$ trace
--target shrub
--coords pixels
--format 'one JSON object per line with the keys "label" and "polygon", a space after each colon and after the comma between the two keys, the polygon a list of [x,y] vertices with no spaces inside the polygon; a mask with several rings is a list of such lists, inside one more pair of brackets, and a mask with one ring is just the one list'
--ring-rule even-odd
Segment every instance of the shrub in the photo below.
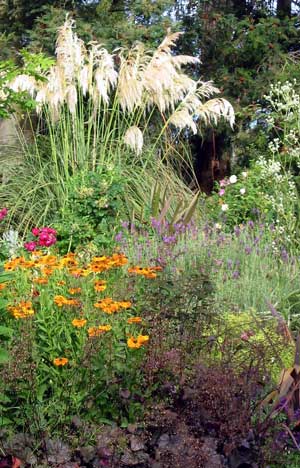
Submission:
{"label": "shrub", "polygon": [[77,248],[84,248],[90,243],[96,248],[111,248],[113,243],[114,235],[117,228],[117,222],[120,212],[124,212],[124,208],[122,202],[122,197],[124,190],[124,179],[114,169],[113,165],[108,165],[107,167],[103,167],[101,173],[95,172],[80,173],[73,176],[69,182],[70,185],[67,203],[64,209],[61,217],[58,217],[57,226],[59,233],[58,245],[61,252],[69,250],[73,251]]}

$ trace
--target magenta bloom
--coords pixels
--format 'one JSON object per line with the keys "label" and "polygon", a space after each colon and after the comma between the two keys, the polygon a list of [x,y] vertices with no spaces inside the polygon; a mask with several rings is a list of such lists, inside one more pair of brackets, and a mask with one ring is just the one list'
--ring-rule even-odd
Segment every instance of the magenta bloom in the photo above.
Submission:
{"label": "magenta bloom", "polygon": [[34,227],[31,232],[38,239],[34,242],[29,242],[25,244],[25,248],[30,251],[33,251],[37,245],[43,247],[49,247],[54,244],[55,244],[57,240],[56,235],[56,230],[52,228],[48,227],[44,227],[40,228]]}
{"label": "magenta bloom", "polygon": [[0,210],[0,220],[4,219],[6,216],[8,212],[8,209],[6,208],[2,208],[4,209]]}
{"label": "magenta bloom", "polygon": [[49,234],[46,232],[41,232],[41,233],[39,236],[39,242],[38,242],[40,246],[49,247],[54,244],[55,244],[57,240],[55,236],[51,233]]}
{"label": "magenta bloom", "polygon": [[24,242],[24,247],[26,250],[31,252],[34,251],[37,245],[36,242],[32,241],[29,242],[25,243]]}
{"label": "magenta bloom", "polygon": [[42,242],[46,241],[48,239],[49,235],[45,232],[42,231],[39,236],[39,241]]}
{"label": "magenta bloom", "polygon": [[53,234],[55,236],[57,233],[55,229],[47,227],[43,227],[42,229],[41,227],[41,231],[42,233]]}
{"label": "magenta bloom", "polygon": [[221,188],[223,189],[220,189],[219,194],[219,196],[223,196],[225,193],[225,189]]}

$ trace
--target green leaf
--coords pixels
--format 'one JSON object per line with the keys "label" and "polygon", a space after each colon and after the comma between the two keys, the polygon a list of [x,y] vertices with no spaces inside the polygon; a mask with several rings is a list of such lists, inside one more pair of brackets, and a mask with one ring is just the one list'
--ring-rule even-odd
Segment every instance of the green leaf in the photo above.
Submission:
{"label": "green leaf", "polygon": [[5,326],[0,326],[0,336],[11,337],[14,331],[14,330]]}
{"label": "green leaf", "polygon": [[12,279],[14,275],[11,273],[1,273],[0,276],[0,283],[6,282]]}
{"label": "green leaf", "polygon": [[9,360],[9,355],[8,353],[5,349],[1,348],[0,349],[0,364],[4,364],[8,362]]}
{"label": "green leaf", "polygon": [[2,416],[0,416],[0,427],[8,425],[13,423],[9,418]]}
{"label": "green leaf", "polygon": [[5,395],[6,394],[0,393],[0,402],[3,403],[9,403],[11,402],[10,398]]}

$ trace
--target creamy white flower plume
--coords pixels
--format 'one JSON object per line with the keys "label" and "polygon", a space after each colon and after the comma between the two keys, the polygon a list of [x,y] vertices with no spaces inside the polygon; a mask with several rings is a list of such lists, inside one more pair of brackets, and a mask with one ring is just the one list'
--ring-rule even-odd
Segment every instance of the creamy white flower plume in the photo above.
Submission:
{"label": "creamy white flower plume", "polygon": [[187,127],[189,127],[195,135],[197,132],[197,128],[192,116],[191,116],[186,108],[183,108],[183,109],[175,111],[171,116],[169,120],[170,123],[174,125],[179,129],[181,130]]}
{"label": "creamy white flower plume", "polygon": [[35,91],[37,86],[37,84],[35,78],[31,76],[25,74],[21,74],[17,76],[16,76],[9,85],[9,86],[13,91],[18,92],[23,92],[25,91],[28,92],[32,97]]}
{"label": "creamy white flower plume", "polygon": [[143,143],[143,134],[141,130],[136,126],[131,126],[133,127],[128,128],[124,136],[124,143],[127,145],[134,151],[139,155],[142,153]]}

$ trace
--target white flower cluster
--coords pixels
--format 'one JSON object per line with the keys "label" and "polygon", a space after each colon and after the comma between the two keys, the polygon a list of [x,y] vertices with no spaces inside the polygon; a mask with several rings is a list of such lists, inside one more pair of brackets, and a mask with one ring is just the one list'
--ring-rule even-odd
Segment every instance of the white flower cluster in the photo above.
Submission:
{"label": "white flower cluster", "polygon": [[[300,134],[299,130],[300,126],[300,95],[294,90],[297,85],[297,81],[293,79],[293,82],[288,81],[283,84],[279,83],[270,86],[270,92],[268,95],[264,96],[270,107],[266,120],[270,127],[274,127],[275,123],[279,121],[283,131],[281,139],[275,138],[269,143],[268,147],[273,156],[277,155],[281,159],[285,159],[285,162],[292,161],[296,162],[299,169],[300,167]],[[278,150],[282,150],[280,154]]]}
{"label": "white flower cluster", "polygon": [[[276,223],[283,220],[288,221],[288,225],[293,225],[295,221],[295,216],[293,212],[290,208],[292,207],[293,203],[297,202],[297,193],[296,186],[291,173],[287,171],[283,171],[282,164],[278,161],[270,160],[266,160],[261,157],[256,164],[260,167],[263,182],[271,185],[272,187],[271,193],[265,192],[263,195],[266,201],[268,201],[272,209],[276,215]],[[276,225],[276,232],[281,235],[283,234],[285,229],[284,224]]]}
{"label": "white flower cluster", "polygon": [[270,86],[270,93],[264,97],[271,105],[275,112],[284,113],[285,117],[289,120],[293,117],[294,111],[299,112],[300,101],[300,97],[295,90],[297,83],[296,79],[294,79],[293,82],[288,81],[284,83],[279,83]]}
{"label": "white flower cluster", "polygon": [[262,175],[267,178],[268,178],[276,176],[277,179],[278,177],[278,181],[282,181],[282,175],[281,173],[282,169],[281,164],[279,161],[273,160],[267,160],[262,157],[260,157],[257,162],[257,165],[260,166]]}
{"label": "white flower cluster", "polygon": [[272,154],[278,153],[280,146],[280,142],[279,138],[275,138],[268,144],[268,148]]}

